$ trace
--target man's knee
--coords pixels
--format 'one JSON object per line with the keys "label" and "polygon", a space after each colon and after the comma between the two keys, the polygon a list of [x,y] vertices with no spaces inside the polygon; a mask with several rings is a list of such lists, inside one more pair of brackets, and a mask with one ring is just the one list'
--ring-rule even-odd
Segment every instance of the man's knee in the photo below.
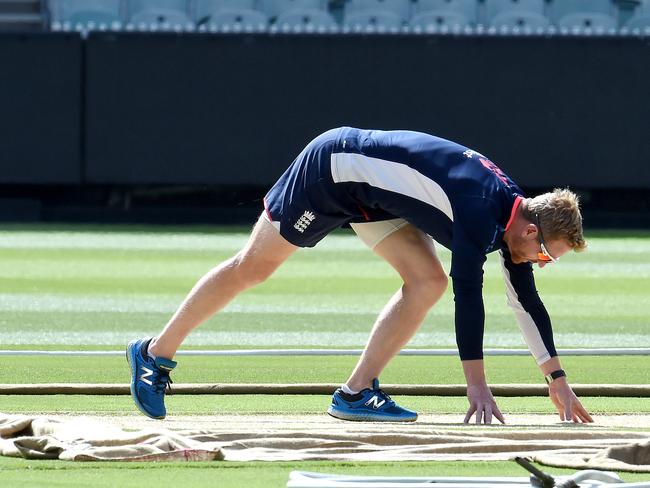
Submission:
{"label": "man's knee", "polygon": [[249,287],[266,281],[273,273],[281,263],[271,258],[263,257],[249,254],[243,251],[241,251],[232,258],[232,263],[236,273],[237,279],[241,281],[244,286]]}
{"label": "man's knee", "polygon": [[431,306],[437,302],[447,289],[448,285],[448,277],[443,273],[433,273],[419,276],[405,283],[405,284],[411,292],[417,296],[419,301],[427,306]]}
{"label": "man's knee", "polygon": [[442,296],[446,290],[448,286],[448,277],[443,273],[437,273],[428,277],[426,281],[427,292],[432,296],[435,296],[435,301]]}

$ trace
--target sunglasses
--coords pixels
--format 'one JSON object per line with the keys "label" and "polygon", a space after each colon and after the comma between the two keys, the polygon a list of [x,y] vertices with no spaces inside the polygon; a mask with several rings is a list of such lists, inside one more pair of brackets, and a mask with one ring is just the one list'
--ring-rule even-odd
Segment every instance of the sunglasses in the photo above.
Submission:
{"label": "sunglasses", "polygon": [[541,248],[541,252],[538,252],[538,260],[547,263],[555,263],[559,261],[559,258],[554,258],[548,251],[546,247],[542,232],[539,218],[538,214],[535,214],[536,221],[537,227],[539,234]]}

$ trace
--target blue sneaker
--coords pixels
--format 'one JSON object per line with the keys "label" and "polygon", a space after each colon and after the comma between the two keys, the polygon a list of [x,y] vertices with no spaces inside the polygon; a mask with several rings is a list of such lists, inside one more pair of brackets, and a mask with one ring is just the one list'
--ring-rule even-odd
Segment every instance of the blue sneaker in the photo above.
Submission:
{"label": "blue sneaker", "polygon": [[126,350],[126,357],[131,369],[131,383],[130,388],[132,397],[139,410],[146,415],[155,419],[163,419],[166,415],[164,400],[165,390],[172,382],[169,375],[177,363],[166,358],[158,357],[154,360],[147,353],[151,338],[130,341]]}
{"label": "blue sneaker", "polygon": [[396,404],[384,391],[380,389],[378,380],[374,379],[372,385],[372,389],[365,389],[354,395],[347,394],[340,389],[336,390],[332,398],[332,403],[328,409],[328,414],[338,419],[354,421],[366,421],[407,422],[414,422],[417,418],[417,412],[406,409]]}

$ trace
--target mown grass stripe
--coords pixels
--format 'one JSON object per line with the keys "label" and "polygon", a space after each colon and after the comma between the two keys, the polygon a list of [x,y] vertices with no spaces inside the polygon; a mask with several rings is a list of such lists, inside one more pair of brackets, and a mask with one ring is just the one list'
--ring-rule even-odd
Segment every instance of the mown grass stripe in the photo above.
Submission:
{"label": "mown grass stripe", "polygon": [[[358,359],[353,356],[331,356],[320,359],[309,356],[284,357],[280,356],[242,356],[228,357],[184,356],[177,358],[178,365],[173,374],[173,381],[180,383],[332,383],[345,381]],[[124,356],[93,357],[89,356],[2,356],[0,360],[0,383],[74,383],[78,382],[99,383],[120,383],[129,381],[130,371]],[[570,383],[596,383],[649,384],[650,356],[607,356],[603,357],[585,356],[568,356],[562,358],[562,365],[568,375]],[[449,356],[428,357],[420,356],[397,356],[381,374],[381,383],[406,384],[456,384],[464,381],[461,364],[457,357]],[[489,383],[525,383],[545,385],[542,375],[531,357],[487,356],[485,362]]]}
{"label": "mown grass stripe", "polygon": [[[175,383],[173,389],[174,395],[323,395],[332,394],[340,385],[336,383],[244,383],[240,384],[208,383]],[[84,383],[22,383],[20,384],[0,384],[0,395],[131,395],[130,384]],[[579,396],[638,398],[650,397],[650,385],[614,384],[580,384],[574,383],[571,388]],[[382,389],[391,395],[453,397],[465,395],[467,388],[466,384],[428,385],[413,384],[405,385],[383,384]],[[505,397],[548,397],[548,389],[547,385],[516,384],[491,384],[490,388],[494,396]]]}
{"label": "mown grass stripe", "polygon": [[[355,332],[315,331],[293,332],[284,332],[271,329],[257,332],[238,331],[213,331],[204,329],[195,331],[183,344],[189,346],[203,346],[284,347],[288,346],[305,347],[359,347],[364,345],[367,340],[369,331]],[[121,331],[78,331],[66,329],[25,331],[20,330],[0,332],[0,341],[5,348],[9,345],[82,345],[89,344],[109,346],[124,344],[135,337],[144,337],[154,335],[159,331],[160,327],[145,329],[130,328],[126,323]],[[555,342],[566,347],[576,347],[586,346],[595,348],[610,347],[632,348],[647,343],[648,336],[643,334],[590,334],[573,332],[569,333],[555,332]],[[455,336],[453,332],[423,332],[418,333],[408,344],[412,347],[452,347],[455,343]],[[519,347],[525,345],[519,332],[499,333],[497,334],[486,333],[484,347]]]}
{"label": "mown grass stripe", "polygon": [[[327,356],[360,356],[363,349],[311,349],[295,348],[297,349],[234,349],[212,350],[181,350],[177,352],[177,356]],[[124,356],[124,350],[0,350],[0,356]],[[584,349],[561,349],[557,351],[560,356],[650,356],[650,348],[586,348]],[[403,349],[397,354],[401,356],[449,356],[456,357],[458,353],[457,349]],[[529,356],[530,352],[526,349],[484,349],[484,356]]]}

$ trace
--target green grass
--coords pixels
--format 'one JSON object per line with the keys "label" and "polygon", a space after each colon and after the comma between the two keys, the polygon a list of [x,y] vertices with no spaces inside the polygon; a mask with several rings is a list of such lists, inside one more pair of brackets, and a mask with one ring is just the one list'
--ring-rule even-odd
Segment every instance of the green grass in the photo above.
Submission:
{"label": "green grass", "polygon": [[[302,356],[289,357],[275,356],[266,357],[246,356],[224,357],[178,356],[179,365],[174,372],[174,381],[181,383],[336,383],[342,381],[356,364],[357,356],[330,356],[324,357]],[[81,356],[0,356],[0,383],[34,383],[74,383],[78,382],[95,383],[128,383],[129,369],[123,355],[103,357]],[[624,384],[647,383],[650,369],[650,356],[571,356],[561,359],[572,383]],[[382,383],[411,384],[455,384],[464,382],[460,361],[454,357],[397,356],[388,366],[382,375]],[[491,383],[543,383],[542,376],[532,358],[523,356],[514,357],[490,356],[486,358],[486,369]],[[83,378],[78,374],[83,370]]]}
{"label": "green grass", "polygon": [[[120,347],[134,336],[157,333],[198,278],[215,264],[234,253],[246,242],[246,233],[223,233],[223,229],[177,232],[164,232],[160,228],[116,231],[68,227],[58,231],[20,230],[16,227],[0,232],[0,341],[4,348],[94,345],[109,348]],[[343,232],[329,237],[315,249],[297,252],[269,281],[238,297],[229,307],[190,336],[186,345],[206,347],[362,347],[375,316],[401,282],[391,268],[370,252],[352,234]],[[644,237],[592,237],[588,253],[566,255],[559,266],[550,266],[536,273],[538,287],[553,319],[556,341],[560,347],[636,346],[647,343],[648,310],[650,300],[650,238]],[[506,305],[501,273],[496,257],[492,254],[485,267],[486,347],[518,347],[524,345],[511,312]],[[411,347],[454,347],[453,299],[449,291],[429,314],[420,332],[414,338]],[[449,253],[440,247],[440,255],[445,267],[449,267]]]}
{"label": "green grass", "polygon": [[[121,349],[134,337],[157,334],[196,280],[215,264],[236,252],[246,242],[246,228],[122,226],[55,226],[7,225],[0,233],[0,342],[2,349]],[[401,283],[395,273],[348,232],[338,232],[314,249],[297,252],[269,281],[237,298],[228,308],[189,336],[185,348],[337,347],[362,347],[377,313]],[[537,285],[554,322],[557,347],[648,347],[650,290],[650,232],[592,232],[589,252],[564,256],[561,263],[536,272]],[[359,474],[419,476],[470,475],[478,476],[523,475],[514,463],[339,463],[335,462],[166,464],[162,463],[74,463],[0,458],[1,486],[179,486],[265,487],[284,486],[292,469]],[[178,382],[340,382],[346,377],[357,358],[181,357],[174,379]],[[123,357],[38,357],[0,356],[0,383],[76,382],[127,383],[129,373]],[[321,413],[330,400],[325,396],[246,396],[192,396],[169,396],[168,409],[175,415],[227,413]],[[28,396],[0,395],[0,412],[121,415],[136,411],[128,396]],[[562,360],[572,383],[648,383],[649,357],[567,357]],[[524,347],[506,299],[498,262],[492,255],[485,266],[486,347]],[[463,381],[458,358],[398,357],[381,376],[384,383],[459,383]],[[432,311],[410,345],[414,347],[454,347],[453,299],[449,291]],[[531,358],[487,358],[488,379],[495,383],[540,383],[539,373]],[[423,413],[449,413],[464,416],[466,398],[401,397],[397,399]],[[650,413],[648,399],[582,398],[592,413]],[[547,398],[499,398],[499,406],[514,422],[518,414],[552,412]],[[438,247],[444,267],[449,270],[450,253]],[[626,481],[643,481],[648,475],[622,475]]]}
{"label": "green grass", "polygon": [[[170,415],[258,414],[320,414],[325,411],[332,397],[321,395],[172,395],[167,397],[166,404]],[[126,395],[118,396],[64,395],[0,395],[0,412],[11,413],[65,414],[74,413],[89,413],[101,415],[119,415],[130,414],[139,415],[130,397]],[[416,410],[422,414],[457,414],[461,422],[467,410],[467,399],[463,397],[418,397],[397,395],[393,397],[400,403]],[[647,398],[599,398],[585,397],[580,399],[593,415],[604,414],[650,414],[650,403]],[[498,397],[497,401],[503,413],[515,419],[518,414],[553,414],[555,410],[549,400],[543,397]]]}
{"label": "green grass", "polygon": [[[396,476],[526,476],[525,472],[513,462],[395,462],[391,463],[373,462],[277,462],[273,463],[255,462],[244,463],[216,462],[207,464],[149,463],[113,463],[109,464],[77,463],[54,461],[29,462],[0,458],[0,477],[6,486],[85,488],[91,486],[98,488],[113,487],[140,488],[144,485],[165,487],[216,486],[223,488],[259,488],[284,487],[292,470],[312,471],[353,475]],[[620,476],[627,482],[644,481],[648,476],[627,473]],[[569,470],[549,468],[545,471],[555,476],[574,472]]]}

